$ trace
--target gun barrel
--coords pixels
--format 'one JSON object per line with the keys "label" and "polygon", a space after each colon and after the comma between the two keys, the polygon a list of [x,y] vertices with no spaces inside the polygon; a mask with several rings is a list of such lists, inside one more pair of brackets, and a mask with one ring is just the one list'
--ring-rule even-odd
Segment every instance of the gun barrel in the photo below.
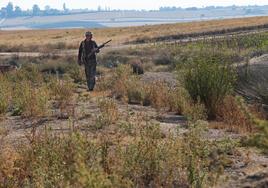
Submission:
{"label": "gun barrel", "polygon": [[102,44],[105,45],[111,42],[113,40],[110,40],[104,43]]}
{"label": "gun barrel", "polygon": [[112,41],[113,40],[110,40],[102,44],[97,48],[100,49],[104,47],[106,47],[104,46]]}

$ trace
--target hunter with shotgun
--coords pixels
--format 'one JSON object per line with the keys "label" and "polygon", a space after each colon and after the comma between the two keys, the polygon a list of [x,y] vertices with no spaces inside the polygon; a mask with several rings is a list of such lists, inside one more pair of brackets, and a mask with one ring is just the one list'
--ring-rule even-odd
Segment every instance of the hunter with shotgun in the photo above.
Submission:
{"label": "hunter with shotgun", "polygon": [[97,63],[96,54],[99,53],[101,48],[105,47],[105,45],[112,41],[110,40],[108,41],[99,46],[97,44],[93,39],[92,41],[93,35],[92,33],[88,31],[85,34],[86,39],[82,41],[79,48],[78,59],[78,64],[81,65],[83,64],[85,67],[86,79],[87,81],[88,91],[93,91],[95,86],[96,69]]}

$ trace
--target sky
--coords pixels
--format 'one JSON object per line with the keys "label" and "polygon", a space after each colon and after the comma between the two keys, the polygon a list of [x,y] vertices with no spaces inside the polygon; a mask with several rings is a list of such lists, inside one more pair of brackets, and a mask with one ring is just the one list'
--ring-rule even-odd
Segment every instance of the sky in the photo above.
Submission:
{"label": "sky", "polygon": [[84,8],[95,9],[99,6],[103,7],[109,7],[112,9],[141,9],[152,10],[157,9],[162,6],[169,6],[184,7],[182,8],[189,7],[199,7],[215,5],[216,6],[240,5],[268,5],[268,0],[129,0],[72,0],[0,0],[0,7],[6,6],[8,2],[13,2],[14,6],[17,5],[24,9],[31,9],[34,4],[38,4],[42,10],[47,4],[52,8],[62,9],[64,1],[66,4],[67,8],[72,9]]}

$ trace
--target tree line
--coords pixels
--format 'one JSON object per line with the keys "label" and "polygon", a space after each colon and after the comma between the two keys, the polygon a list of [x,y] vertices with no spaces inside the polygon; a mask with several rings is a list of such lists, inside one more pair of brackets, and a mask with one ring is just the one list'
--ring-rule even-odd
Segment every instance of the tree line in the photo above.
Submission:
{"label": "tree line", "polygon": [[57,15],[68,14],[69,12],[70,14],[69,9],[66,8],[66,4],[64,2],[63,6],[63,10],[60,10],[52,8],[48,5],[42,10],[37,4],[34,4],[31,9],[26,10],[22,10],[22,8],[18,6],[14,6],[13,3],[9,2],[6,6],[1,8],[0,11],[0,17],[5,18],[17,17],[24,16],[40,16]]}
{"label": "tree line", "polygon": [[[1,8],[0,11],[0,18],[8,18],[24,16],[41,16],[60,15],[73,14],[89,12],[93,12],[112,11],[138,11],[140,10],[127,10],[113,9],[113,10],[108,7],[102,8],[104,7],[98,6],[97,10],[82,9],[72,10],[74,9],[69,9],[67,8],[65,3],[63,4],[63,8],[64,9],[60,10],[53,8],[52,9],[49,5],[45,6],[43,10],[36,4],[33,5],[31,9],[26,10],[22,10],[19,6],[14,6],[13,3],[9,2],[6,6]],[[256,5],[252,6],[237,6],[233,5],[225,7],[221,6],[209,6],[200,8],[194,7],[183,8],[179,7],[171,6],[173,7],[166,6],[168,7],[161,7],[157,10],[150,10],[153,11],[183,11],[181,10],[188,11],[206,10],[225,9],[230,9],[234,10],[241,9],[245,10],[248,13],[254,12],[254,13],[259,11],[262,9],[268,9],[268,5],[264,6],[260,6]],[[142,10],[140,11],[145,11],[146,10]]]}

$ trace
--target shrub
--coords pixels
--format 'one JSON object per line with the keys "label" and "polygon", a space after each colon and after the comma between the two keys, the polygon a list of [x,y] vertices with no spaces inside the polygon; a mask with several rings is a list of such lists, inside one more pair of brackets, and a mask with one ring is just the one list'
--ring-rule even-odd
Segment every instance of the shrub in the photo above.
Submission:
{"label": "shrub", "polygon": [[69,71],[68,69],[68,74],[69,74],[71,79],[73,79],[74,83],[82,83],[86,81],[85,78],[86,78],[85,73],[77,64],[73,64],[71,69]]}
{"label": "shrub", "polygon": [[5,113],[5,111],[6,113],[10,104],[11,96],[11,87],[10,83],[7,78],[3,75],[0,75],[0,115]]}
{"label": "shrub", "polygon": [[24,81],[21,82],[16,84],[14,89],[12,98],[13,110],[13,115],[21,115],[25,117],[34,117],[45,116],[48,111],[49,102],[48,104],[49,97],[49,93],[46,87],[40,87],[36,88],[32,86],[30,82]]}
{"label": "shrub", "polygon": [[191,122],[195,122],[199,120],[206,120],[207,118],[207,112],[205,107],[202,103],[198,102],[195,103],[190,100],[186,103],[184,103],[182,114],[183,115],[187,118],[187,120]]}
{"label": "shrub", "polygon": [[20,155],[19,154],[12,146],[8,146],[3,144],[1,148],[0,146],[0,183],[1,187],[12,187],[12,185],[13,175],[16,173],[17,169],[16,162],[20,159]]}
{"label": "shrub", "polygon": [[[98,77],[97,82],[98,82],[96,86],[96,90],[99,91],[103,92],[104,91],[108,91],[113,90],[112,87],[114,83],[113,78],[111,76],[107,75],[103,76]],[[114,92],[115,94],[115,91]]]}
{"label": "shrub", "polygon": [[[77,72],[79,69],[79,67],[75,59],[71,58],[66,58],[60,57],[62,58],[57,58],[53,59],[51,58],[41,64],[40,64],[38,68],[40,72],[54,74],[63,74],[68,73],[72,75],[72,74]],[[81,77],[80,75],[79,77]]]}
{"label": "shrub", "polygon": [[168,109],[168,104],[170,103],[167,102],[169,91],[170,93],[171,89],[168,85],[161,81],[159,81],[152,83],[146,83],[140,80],[140,78],[132,73],[131,67],[128,65],[119,65],[115,71],[115,75],[113,77],[113,89],[112,87],[113,94],[116,98],[121,99],[124,101],[128,101],[128,103],[132,104],[151,105],[154,107],[158,108],[158,109],[167,107]]}
{"label": "shrub", "polygon": [[171,87],[170,87],[165,83],[161,81],[155,81],[157,82],[147,83],[145,85],[145,89],[146,95],[145,102],[149,104],[157,109],[166,108],[170,108],[168,103],[169,97],[172,92]]}
{"label": "shrub", "polygon": [[185,63],[183,67],[184,67],[183,71],[184,83],[185,88],[189,93],[192,98],[195,102],[199,101],[204,104],[207,109],[209,119],[210,118],[215,118],[216,114],[217,108],[222,101],[223,101],[224,97],[232,92],[233,86],[235,79],[235,74],[233,69],[230,65],[223,64],[217,59],[211,58],[213,59],[207,59],[201,56],[199,58],[195,58],[190,62]]}
{"label": "shrub", "polygon": [[[20,178],[15,182],[25,187],[97,187],[115,187],[125,185],[120,183],[120,179],[115,176],[105,173],[101,165],[101,158],[102,146],[101,144],[88,141],[86,137],[79,133],[72,133],[69,135],[63,137],[55,136],[48,132],[47,136],[41,136],[31,147],[27,147],[20,152],[21,156],[21,159],[17,160],[17,168],[20,169],[16,175]],[[13,180],[15,179],[13,175]]]}
{"label": "shrub", "polygon": [[[168,65],[173,66],[175,64],[175,60],[173,55],[169,53],[165,52],[156,52],[160,54],[159,55],[155,57],[154,61],[155,65]],[[166,50],[165,48],[164,50]]]}
{"label": "shrub", "polygon": [[24,64],[21,69],[15,72],[8,75],[8,77],[11,81],[16,83],[24,81],[30,81],[31,83],[41,85],[43,81],[43,76],[39,71],[38,66],[34,64],[30,64]]}
{"label": "shrub", "polygon": [[145,91],[149,88],[142,82],[141,82],[139,78],[135,76],[133,76],[129,78],[128,77],[127,84],[126,91],[127,89],[126,97],[128,101],[129,104],[139,104],[144,105],[142,104],[148,105],[149,101],[147,101],[148,99],[148,93]]}
{"label": "shrub", "polygon": [[[207,123],[199,121],[192,125],[191,125],[190,131],[186,133],[185,137],[180,138],[176,135],[169,135],[165,138],[163,138],[159,125],[150,124],[146,124],[146,126],[141,127],[139,135],[125,147],[119,149],[120,157],[119,164],[122,164],[119,169],[119,173],[124,177],[130,179],[137,187],[148,187],[152,186],[157,187],[170,187],[174,186],[179,187],[202,187],[212,185],[222,172],[221,170],[222,160],[217,152],[220,151],[223,155],[228,149],[224,149],[216,142],[214,146],[211,142],[202,138],[202,136],[206,130]],[[215,159],[211,157],[211,153],[215,153],[214,157],[219,157],[218,164],[213,163]]]}
{"label": "shrub", "polygon": [[140,187],[146,187],[151,186],[152,182],[165,181],[160,178],[161,176],[161,172],[165,172],[162,165],[164,161],[169,159],[164,158],[166,149],[165,145],[161,141],[161,136],[160,127],[156,125],[148,125],[140,132],[141,138],[127,146],[126,149],[123,149],[119,152],[121,153],[122,167],[120,170],[123,176],[130,179],[136,185]]}
{"label": "shrub", "polygon": [[210,157],[213,152],[217,153],[217,146],[215,149],[212,145],[207,139],[202,138],[204,134],[207,130],[208,125],[207,122],[202,121],[198,121],[190,125],[190,130],[186,134],[183,140],[182,149],[184,153],[182,157],[182,164],[187,170],[187,181],[191,187],[202,187],[209,186],[209,180],[217,179],[218,175],[223,172],[219,171],[219,169],[221,166],[221,161],[219,161],[218,165],[214,165],[213,162],[214,159]]}
{"label": "shrub", "polygon": [[32,144],[23,143],[17,148],[9,148],[0,146],[0,184],[4,187],[115,187],[192,187],[213,186],[218,177],[221,172],[221,168],[225,154],[231,150],[232,145],[228,143],[224,143],[224,147],[219,143],[214,141],[212,142],[203,138],[207,123],[199,121],[190,126],[190,130],[182,137],[172,133],[167,135],[163,135],[159,125],[148,122],[141,125],[134,136],[126,142],[124,138],[119,137],[113,140],[113,136],[103,132],[93,139],[86,134],[77,132],[71,132],[68,134],[53,134],[50,130],[46,130],[38,135]]}
{"label": "shrub", "polygon": [[166,83],[162,81],[156,81],[151,83],[147,83],[140,80],[140,78],[136,76],[131,74],[130,67],[124,65],[117,68],[113,82],[116,84],[113,84],[113,95],[118,98],[127,101],[131,104],[139,104],[147,106],[151,105],[153,107],[159,110],[172,111],[186,116],[189,120],[194,121],[207,118],[205,106],[200,103],[195,104],[186,90],[180,87],[174,88],[170,86]]}
{"label": "shrub", "polygon": [[245,143],[247,146],[251,146],[259,148],[266,154],[268,154],[268,121],[260,120],[255,120],[256,127],[259,129],[258,132],[255,133],[248,138]]}
{"label": "shrub", "polygon": [[55,78],[52,77],[49,83],[50,94],[52,97],[56,102],[56,107],[57,107],[62,111],[67,108],[67,106],[71,103],[74,92],[73,93],[74,88],[73,84],[69,81],[71,80],[59,80]]}
{"label": "shrub", "polygon": [[101,112],[101,118],[103,122],[104,120],[107,125],[114,123],[118,120],[119,116],[119,113],[118,108],[116,102],[112,99],[104,99],[106,98],[99,100],[98,105]]}
{"label": "shrub", "polygon": [[110,68],[119,66],[123,66],[122,65],[123,62],[127,62],[129,61],[129,57],[128,56],[124,54],[122,55],[117,53],[117,51],[110,51],[112,52],[108,52],[103,55],[100,55],[98,58],[101,63],[104,67]]}
{"label": "shrub", "polygon": [[218,119],[226,123],[228,127],[231,131],[241,132],[242,131],[252,131],[254,122],[253,123],[253,118],[248,109],[245,103],[242,98],[238,97],[228,96],[226,96],[223,101],[221,105],[219,105],[218,112]]}
{"label": "shrub", "polygon": [[130,65],[120,65],[116,68],[115,72],[113,76],[113,80],[112,84],[113,84],[112,92],[114,96],[118,99],[122,99],[125,101],[129,100],[126,98],[127,94],[128,82],[129,79],[132,75],[132,70]]}

